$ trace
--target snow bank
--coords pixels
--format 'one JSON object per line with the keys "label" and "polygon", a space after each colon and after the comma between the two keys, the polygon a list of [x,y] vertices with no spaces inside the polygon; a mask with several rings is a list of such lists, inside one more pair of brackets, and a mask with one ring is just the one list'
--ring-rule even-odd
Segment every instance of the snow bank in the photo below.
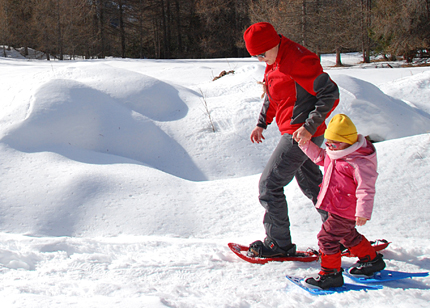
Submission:
{"label": "snow bank", "polygon": [[403,100],[413,107],[419,112],[425,111],[426,117],[430,112],[430,71],[425,71],[420,73],[385,83],[380,86],[380,89],[390,96],[398,98]]}
{"label": "snow bank", "polygon": [[341,102],[333,114],[340,113],[348,114],[356,125],[359,132],[364,135],[369,135],[373,141],[380,141],[399,138],[407,136],[411,136],[428,132],[430,127],[430,114],[411,106],[400,99],[392,97],[387,95],[374,85],[368,82],[352,77],[345,75],[337,75],[334,80],[340,87]]}
{"label": "snow bank", "polygon": [[[0,107],[0,262],[2,307],[297,307],[305,305],[312,307],[427,307],[430,300],[429,277],[387,284],[383,290],[371,292],[353,292],[322,297],[312,297],[287,283],[285,274],[302,276],[314,274],[319,270],[319,263],[285,262],[257,266],[240,261],[227,247],[228,242],[248,243],[264,237],[263,218],[264,210],[258,203],[258,178],[280,136],[274,123],[266,131],[264,144],[252,144],[249,139],[261,107],[261,87],[255,83],[261,78],[265,66],[251,59],[179,60],[139,60],[121,59],[63,62],[35,62],[0,58]],[[378,69],[356,66],[345,69],[329,69],[330,76],[341,86],[341,103],[335,113],[344,112],[351,116],[360,132],[385,141],[377,143],[379,174],[374,212],[371,220],[359,230],[370,239],[386,238],[392,242],[384,254],[388,269],[411,271],[428,271],[430,255],[428,194],[430,147],[428,104],[428,68],[412,69]],[[318,246],[316,237],[321,225],[319,215],[293,182],[286,188],[293,239],[300,249]],[[227,69],[236,71],[212,83],[214,76]],[[211,115],[216,131],[211,132],[207,111]],[[351,266],[355,260],[344,258],[343,266]],[[326,57],[323,62],[330,63],[334,58]]]}

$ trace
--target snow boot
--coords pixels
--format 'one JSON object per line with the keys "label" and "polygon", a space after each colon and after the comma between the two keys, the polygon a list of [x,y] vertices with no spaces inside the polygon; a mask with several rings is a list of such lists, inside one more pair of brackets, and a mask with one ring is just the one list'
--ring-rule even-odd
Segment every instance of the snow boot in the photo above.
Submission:
{"label": "snow boot", "polygon": [[374,248],[372,247],[370,242],[363,236],[362,241],[357,245],[353,247],[349,248],[352,254],[358,257],[359,261],[348,271],[351,275],[358,276],[363,276],[367,277],[371,276],[376,272],[383,270],[385,267],[385,263],[382,258],[382,254],[377,254]]}
{"label": "snow boot", "polygon": [[349,251],[355,256],[359,258],[361,260],[367,259],[369,261],[375,258],[376,256],[376,252],[369,241],[363,236],[362,237],[362,241],[361,239],[360,243],[355,246],[351,247],[348,247]]}
{"label": "snow boot", "polygon": [[310,288],[325,289],[339,287],[343,286],[344,282],[342,273],[343,269],[341,268],[339,272],[337,269],[324,269],[320,271],[317,277],[310,277],[305,279],[305,285]]}
{"label": "snow boot", "polygon": [[361,259],[348,270],[348,273],[354,276],[361,277],[368,277],[372,276],[375,272],[378,272],[384,269],[386,265],[383,259],[383,255],[381,254],[377,254],[375,258],[371,260],[368,260],[368,258]]}
{"label": "snow boot", "polygon": [[249,249],[247,255],[250,257],[271,258],[274,257],[285,257],[294,256],[296,253],[296,244],[291,244],[286,247],[279,247],[274,241],[267,237],[266,236],[264,243],[261,241],[256,241],[250,244]]}
{"label": "snow boot", "polygon": [[305,285],[311,288],[326,289],[334,287],[339,287],[343,286],[344,282],[342,272],[344,271],[341,267],[341,251],[335,254],[327,255],[320,251],[321,261],[321,270],[317,277],[310,277],[305,279]]}

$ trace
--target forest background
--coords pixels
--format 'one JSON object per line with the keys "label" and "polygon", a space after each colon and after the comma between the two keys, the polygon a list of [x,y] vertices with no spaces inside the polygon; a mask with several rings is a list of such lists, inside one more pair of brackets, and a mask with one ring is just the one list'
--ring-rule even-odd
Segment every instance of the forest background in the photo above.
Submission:
{"label": "forest background", "polygon": [[370,62],[370,56],[378,54],[392,60],[400,57],[409,61],[417,57],[422,58],[429,57],[430,41],[430,0],[222,0],[14,0],[0,0],[0,45],[4,46],[0,56],[8,48],[18,48],[24,56],[28,55],[29,48],[41,51],[44,59],[59,59],[120,57],[131,58],[178,59],[241,57],[248,56],[242,36],[245,29],[253,23],[261,21],[271,22],[278,32],[303,45],[317,54],[334,53],[338,55],[336,65],[342,65],[340,56],[342,52],[362,51],[364,62]]}

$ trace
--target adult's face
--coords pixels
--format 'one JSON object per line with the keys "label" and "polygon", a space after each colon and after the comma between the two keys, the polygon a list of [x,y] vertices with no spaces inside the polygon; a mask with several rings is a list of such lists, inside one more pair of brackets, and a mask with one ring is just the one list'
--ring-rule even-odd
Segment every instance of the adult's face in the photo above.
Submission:
{"label": "adult's face", "polygon": [[278,45],[273,48],[265,52],[264,54],[260,55],[257,56],[259,61],[262,62],[264,62],[269,65],[273,65],[274,64],[276,60],[279,47]]}

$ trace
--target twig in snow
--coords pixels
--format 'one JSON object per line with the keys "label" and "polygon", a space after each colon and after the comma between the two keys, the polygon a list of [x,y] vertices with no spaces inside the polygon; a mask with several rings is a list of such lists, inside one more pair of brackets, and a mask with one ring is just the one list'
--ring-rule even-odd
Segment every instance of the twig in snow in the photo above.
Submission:
{"label": "twig in snow", "polygon": [[206,115],[207,115],[213,132],[217,131],[215,129],[215,128],[208,106],[205,96],[202,90],[200,89],[199,88],[201,95],[202,93],[202,102],[204,106]]}

